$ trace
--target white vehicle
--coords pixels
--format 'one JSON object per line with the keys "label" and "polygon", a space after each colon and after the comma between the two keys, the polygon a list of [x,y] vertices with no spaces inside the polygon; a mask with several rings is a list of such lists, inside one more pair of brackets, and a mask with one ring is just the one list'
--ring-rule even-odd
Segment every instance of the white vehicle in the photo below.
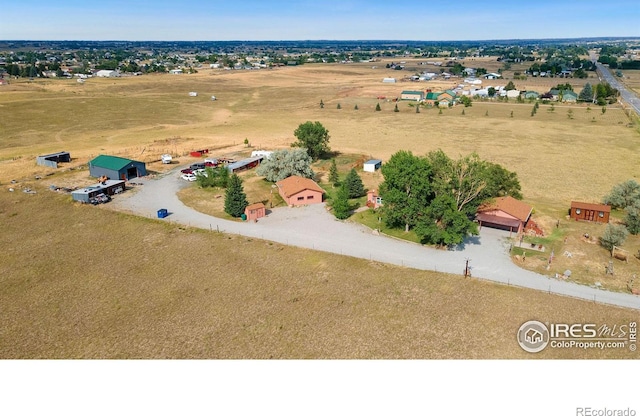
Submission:
{"label": "white vehicle", "polygon": [[172,156],[169,154],[163,154],[161,157],[162,163],[165,164],[171,164],[172,162]]}
{"label": "white vehicle", "polygon": [[191,174],[182,174],[181,177],[183,180],[190,181],[196,181],[197,178],[196,177],[194,174],[190,173]]}

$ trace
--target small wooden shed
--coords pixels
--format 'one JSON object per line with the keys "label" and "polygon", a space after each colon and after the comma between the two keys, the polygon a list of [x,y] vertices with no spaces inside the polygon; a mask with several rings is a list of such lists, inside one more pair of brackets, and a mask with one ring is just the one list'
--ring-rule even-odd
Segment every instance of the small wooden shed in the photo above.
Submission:
{"label": "small wooden shed", "polygon": [[586,203],[582,202],[572,201],[570,211],[570,218],[574,219],[577,221],[581,220],[584,221],[588,221],[600,223],[608,223],[611,210],[611,206],[602,204]]}
{"label": "small wooden shed", "polygon": [[266,209],[263,203],[260,202],[249,205],[245,208],[245,213],[247,221],[254,221],[265,216],[266,216]]}

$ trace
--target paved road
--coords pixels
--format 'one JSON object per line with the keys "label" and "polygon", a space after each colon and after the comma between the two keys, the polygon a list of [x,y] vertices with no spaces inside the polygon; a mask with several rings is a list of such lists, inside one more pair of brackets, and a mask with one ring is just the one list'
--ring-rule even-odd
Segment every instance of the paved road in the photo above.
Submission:
{"label": "paved road", "polygon": [[621,99],[628,103],[635,111],[640,116],[640,98],[634,92],[627,89],[625,85],[618,81],[611,73],[608,67],[607,67],[602,64],[597,62],[597,58],[592,54],[591,57],[592,61],[596,64],[598,74],[602,79],[611,85],[611,86],[619,91]]}
{"label": "paved road", "polygon": [[468,239],[465,244],[454,250],[438,250],[381,235],[374,235],[370,229],[358,224],[336,220],[322,204],[299,208],[276,208],[257,222],[235,222],[209,216],[184,205],[175,194],[188,183],[178,178],[177,169],[153,179],[137,179],[145,184],[134,191],[119,195],[108,206],[148,217],[156,217],[158,208],[167,208],[170,214],[167,220],[181,224],[278,242],[284,244],[345,255],[424,270],[432,270],[462,275],[466,262],[469,258],[473,276],[497,282],[619,306],[640,309],[640,297],[629,294],[610,292],[547,277],[520,268],[511,262],[508,253],[507,233],[484,227],[479,236]]}

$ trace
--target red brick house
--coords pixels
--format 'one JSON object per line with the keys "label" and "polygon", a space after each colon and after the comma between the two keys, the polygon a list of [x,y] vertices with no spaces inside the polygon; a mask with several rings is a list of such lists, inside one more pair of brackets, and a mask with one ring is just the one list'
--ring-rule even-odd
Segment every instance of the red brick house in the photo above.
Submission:
{"label": "red brick house", "polygon": [[295,206],[315,204],[323,202],[323,195],[325,191],[315,182],[313,180],[297,176],[291,176],[283,180],[275,183],[277,187],[280,195],[288,206]]}
{"label": "red brick house", "polygon": [[249,205],[245,208],[245,214],[248,221],[254,221],[265,216],[266,216],[266,209],[263,203],[259,202],[261,203],[256,203]]}
{"label": "red brick house", "polygon": [[571,203],[570,214],[570,218],[577,220],[589,221],[601,223],[608,223],[611,210],[611,206],[602,204],[585,203],[573,201]]}
{"label": "red brick house", "polygon": [[496,198],[492,202],[483,205],[479,207],[476,217],[480,227],[485,226],[507,230],[514,232],[521,233],[530,217],[532,212],[532,207],[525,203],[510,196]]}

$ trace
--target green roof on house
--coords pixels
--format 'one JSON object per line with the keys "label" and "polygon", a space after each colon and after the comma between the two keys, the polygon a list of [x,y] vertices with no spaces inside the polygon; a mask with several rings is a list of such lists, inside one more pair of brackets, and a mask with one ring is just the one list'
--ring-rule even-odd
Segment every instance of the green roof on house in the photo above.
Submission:
{"label": "green roof on house", "polygon": [[457,94],[452,90],[451,89],[447,89],[447,90],[444,91],[453,97],[456,97]]}
{"label": "green roof on house", "polygon": [[100,167],[113,170],[119,170],[123,168],[129,164],[134,161],[129,159],[113,156],[104,155],[100,155],[95,158],[89,162],[89,165]]}
{"label": "green roof on house", "polygon": [[425,100],[437,100],[440,93],[431,92],[427,93]]}
{"label": "green roof on house", "polygon": [[418,95],[422,95],[423,93],[419,91],[413,91],[405,90],[404,92],[403,90],[401,94],[405,94]]}
{"label": "green roof on house", "polygon": [[578,97],[578,93],[577,95],[575,92],[568,90],[564,90],[562,93],[563,97],[572,96],[576,98]]}

